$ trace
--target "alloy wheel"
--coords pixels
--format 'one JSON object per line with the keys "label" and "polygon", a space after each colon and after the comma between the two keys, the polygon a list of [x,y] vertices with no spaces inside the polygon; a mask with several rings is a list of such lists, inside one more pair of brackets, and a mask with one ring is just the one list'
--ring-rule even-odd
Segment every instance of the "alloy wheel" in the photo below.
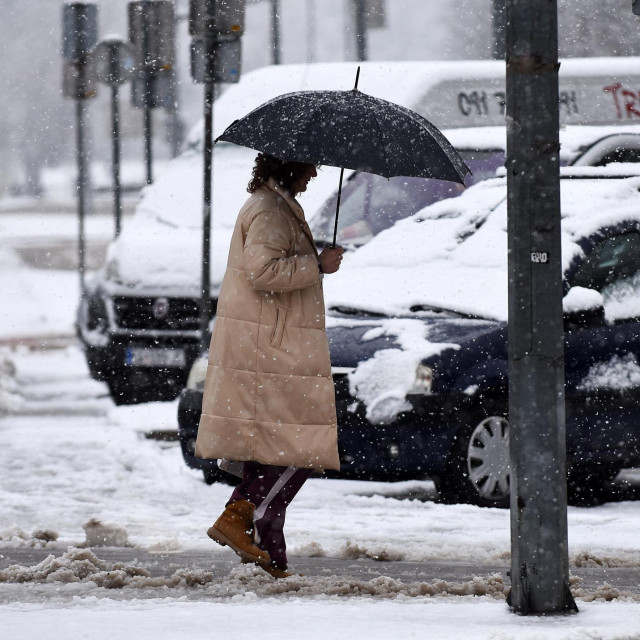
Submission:
{"label": "alloy wheel", "polygon": [[474,429],[469,440],[467,451],[467,469],[469,476],[469,480],[477,494],[484,499],[491,501],[498,501],[507,497],[510,492],[509,421],[501,416],[489,416],[481,421]]}

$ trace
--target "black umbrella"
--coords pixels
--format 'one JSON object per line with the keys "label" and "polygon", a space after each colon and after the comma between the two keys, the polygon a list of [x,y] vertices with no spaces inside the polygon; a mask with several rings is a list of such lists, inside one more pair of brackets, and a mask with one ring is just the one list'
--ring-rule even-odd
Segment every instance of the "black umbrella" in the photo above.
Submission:
{"label": "black umbrella", "polygon": [[333,245],[335,245],[343,175],[345,168],[377,174],[385,177],[406,176],[441,179],[464,184],[464,177],[471,172],[455,149],[435,126],[415,112],[399,105],[367,95],[357,90],[359,68],[355,88],[350,91],[302,91],[285,94],[268,101],[240,119],[233,122],[215,141],[227,141],[264,152],[283,160],[341,167]]}

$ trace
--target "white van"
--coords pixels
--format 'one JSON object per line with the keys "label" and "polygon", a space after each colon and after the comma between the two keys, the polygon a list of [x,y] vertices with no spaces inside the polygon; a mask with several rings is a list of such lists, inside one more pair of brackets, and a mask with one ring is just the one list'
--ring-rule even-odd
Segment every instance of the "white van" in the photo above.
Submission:
{"label": "white van", "polygon": [[[201,279],[202,187],[202,138],[198,127],[187,150],[169,166],[143,194],[135,214],[109,248],[105,268],[96,276],[78,310],[78,328],[92,376],[107,383],[116,404],[175,398],[184,386],[189,370],[199,351],[199,290]],[[440,127],[474,170],[473,181],[489,177],[503,164],[506,140],[504,121],[504,64],[498,61],[429,62],[404,63],[362,63],[359,90],[412,108]],[[638,58],[567,60],[561,66],[562,159],[565,163],[575,160],[584,148],[615,133],[640,134],[640,98],[633,87],[640,87]],[[460,193],[456,186],[427,180],[387,179],[352,172],[343,192],[339,243],[358,246],[402,217],[406,217],[431,202]],[[272,66],[245,75],[239,84],[229,87],[214,104],[214,137],[234,120],[270,98],[291,91],[307,89],[352,89],[357,67],[355,63]],[[236,215],[247,196],[246,189],[256,152],[220,142],[214,150],[212,221],[211,290],[214,311]],[[335,206],[330,197],[337,187],[338,169],[324,166],[301,200],[319,242],[327,239]],[[595,153],[591,164],[602,156]]]}

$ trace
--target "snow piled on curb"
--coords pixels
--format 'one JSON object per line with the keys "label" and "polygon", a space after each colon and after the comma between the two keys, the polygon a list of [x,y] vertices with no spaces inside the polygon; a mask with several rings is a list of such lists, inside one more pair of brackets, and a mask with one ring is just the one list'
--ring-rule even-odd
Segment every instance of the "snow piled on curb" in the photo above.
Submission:
{"label": "snow piled on curb", "polygon": [[408,597],[457,595],[466,596],[487,596],[497,599],[504,599],[507,588],[501,576],[497,574],[488,578],[474,577],[471,581],[456,583],[438,580],[405,583],[389,577],[382,576],[367,580],[346,576],[309,577],[294,574],[289,578],[276,580],[258,568],[251,565],[244,565],[234,569],[222,579],[216,578],[211,571],[178,569],[169,577],[153,577],[146,569],[119,562],[113,563],[102,560],[91,550],[70,547],[61,557],[50,555],[40,563],[30,567],[14,565],[0,571],[0,583],[93,583],[93,586],[109,589],[129,587],[138,589],[167,587],[184,589],[189,588],[205,587],[208,595],[214,598],[229,598],[250,592],[262,597],[281,595],[309,596],[320,595],[346,597],[365,596],[386,599],[402,596]]}
{"label": "snow piled on curb", "polygon": [[[504,601],[509,589],[499,573],[486,578],[477,576],[466,582],[454,582],[440,580],[405,582],[386,576],[365,580],[349,576],[305,576],[295,574],[286,579],[276,580],[254,565],[241,565],[221,579],[208,570],[178,569],[169,577],[154,577],[144,568],[119,562],[112,563],[101,559],[91,550],[70,547],[60,558],[50,555],[41,562],[32,566],[13,565],[0,571],[0,583],[34,583],[59,584],[82,583],[94,588],[113,589],[131,588],[136,589],[202,589],[211,599],[227,599],[250,594],[260,597],[291,596],[365,597],[379,599],[460,596],[484,597]],[[640,595],[619,590],[606,583],[591,592],[580,587],[581,578],[572,576],[571,587],[574,596],[587,602],[619,600],[640,603]]]}

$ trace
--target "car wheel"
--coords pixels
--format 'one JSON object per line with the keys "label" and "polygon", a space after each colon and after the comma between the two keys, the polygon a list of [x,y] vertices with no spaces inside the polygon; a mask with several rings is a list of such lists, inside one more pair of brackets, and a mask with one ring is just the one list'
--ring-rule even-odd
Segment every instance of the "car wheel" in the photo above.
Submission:
{"label": "car wheel", "polygon": [[240,478],[232,474],[222,471],[216,467],[214,468],[209,468],[203,469],[204,480],[206,484],[211,485],[218,482],[232,486],[237,486],[240,482]]}
{"label": "car wheel", "polygon": [[223,481],[223,472],[217,468],[211,468],[203,469],[203,474],[204,480],[206,484],[211,485],[217,482]]}
{"label": "car wheel", "polygon": [[109,369],[100,350],[90,347],[85,347],[85,352],[86,360],[90,375],[94,379],[102,382],[106,381],[108,377]]}
{"label": "car wheel", "polygon": [[465,426],[460,430],[448,460],[445,474],[437,484],[441,500],[448,503],[465,502],[481,506],[508,507],[510,490],[509,433],[509,424],[505,411],[492,411],[488,414],[479,412],[464,414]]}
{"label": "car wheel", "polygon": [[111,397],[115,405],[119,406],[124,405],[129,405],[139,403],[143,401],[139,397],[139,389],[130,384],[128,380],[121,376],[115,376],[109,378],[106,380]]}

